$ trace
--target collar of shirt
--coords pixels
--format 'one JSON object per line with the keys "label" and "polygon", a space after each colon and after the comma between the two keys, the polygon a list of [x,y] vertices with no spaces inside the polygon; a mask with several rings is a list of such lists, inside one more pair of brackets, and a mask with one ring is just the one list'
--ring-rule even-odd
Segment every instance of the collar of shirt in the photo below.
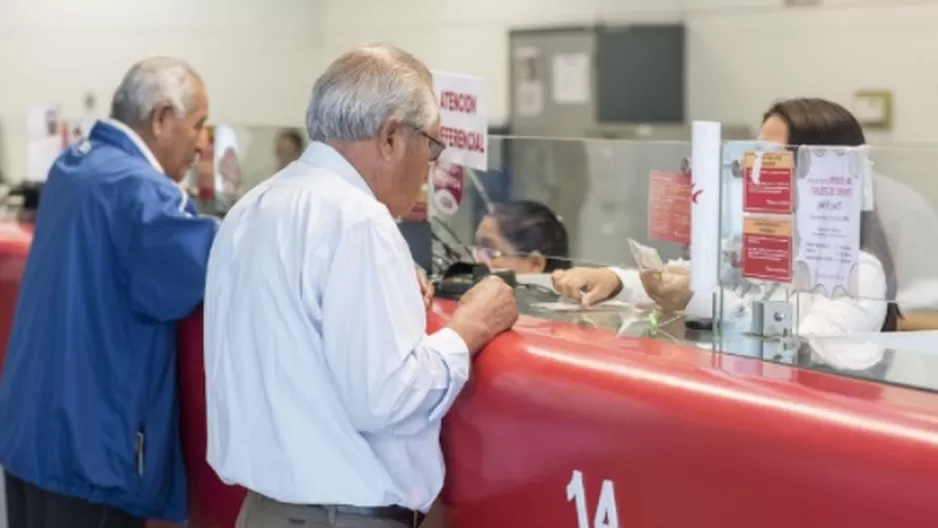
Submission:
{"label": "collar of shirt", "polygon": [[[101,121],[116,129],[128,137],[144,156],[148,162],[154,169],[163,174],[166,174],[161,165],[153,153],[138,134],[125,124],[117,120],[108,118]],[[180,190],[182,197],[179,207],[179,212],[184,212],[188,201],[188,193],[185,187],[185,180],[179,182],[173,181],[174,185]]]}
{"label": "collar of shirt", "polygon": [[345,157],[332,147],[322,142],[311,142],[300,158],[300,162],[327,170],[340,176],[345,180],[365,192],[370,196],[374,197],[374,193],[362,177]]}
{"label": "collar of shirt", "polygon": [[160,172],[165,174],[165,172],[153,153],[138,134],[125,124],[119,121],[112,119],[105,119],[103,122],[125,134],[143,154],[152,167]]}

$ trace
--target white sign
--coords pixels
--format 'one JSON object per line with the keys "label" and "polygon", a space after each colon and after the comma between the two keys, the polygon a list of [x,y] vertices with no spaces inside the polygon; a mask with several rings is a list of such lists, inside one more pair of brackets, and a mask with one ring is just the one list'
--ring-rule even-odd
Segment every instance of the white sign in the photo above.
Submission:
{"label": "white sign", "polygon": [[434,91],[441,111],[441,131],[440,138],[447,146],[440,161],[445,164],[456,164],[480,170],[487,170],[488,102],[485,81],[481,78],[434,71],[433,76]]}
{"label": "white sign", "polygon": [[566,499],[575,503],[577,514],[577,528],[619,528],[619,523],[615,495],[614,483],[610,480],[603,481],[593,520],[590,524],[586,500],[586,493],[582,472],[574,470],[571,479],[566,488]]}
{"label": "white sign", "polygon": [[797,170],[798,174],[797,184],[798,198],[796,214],[797,250],[795,260],[796,282],[811,291],[830,297],[856,294],[858,257],[860,242],[863,177],[865,153],[859,149],[839,148],[815,148],[801,147],[798,154]]}
{"label": "white sign", "polygon": [[589,102],[591,97],[591,63],[589,54],[582,52],[553,55],[552,60],[552,85],[554,102],[558,104],[585,104]]}

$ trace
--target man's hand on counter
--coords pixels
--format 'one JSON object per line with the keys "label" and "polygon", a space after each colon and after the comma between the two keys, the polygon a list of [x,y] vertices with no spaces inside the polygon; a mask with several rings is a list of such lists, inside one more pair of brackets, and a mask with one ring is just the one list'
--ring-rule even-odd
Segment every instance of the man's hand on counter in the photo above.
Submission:
{"label": "man's hand on counter", "polygon": [[513,288],[500,278],[493,276],[489,276],[479,282],[463,295],[447,327],[453,330],[465,341],[471,354],[475,355],[490,341],[499,334],[511,328],[518,317],[518,310]]}
{"label": "man's hand on counter", "polygon": [[572,300],[580,302],[584,306],[588,306],[605,301],[617,295],[622,288],[622,284],[615,272],[607,268],[588,268],[582,267],[554,271],[551,276],[554,288],[563,296]]}

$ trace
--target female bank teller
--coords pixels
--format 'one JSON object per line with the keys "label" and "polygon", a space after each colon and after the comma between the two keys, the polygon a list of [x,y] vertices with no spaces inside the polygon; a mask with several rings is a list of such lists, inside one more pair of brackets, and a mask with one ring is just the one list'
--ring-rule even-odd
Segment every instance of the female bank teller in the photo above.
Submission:
{"label": "female bank teller", "polygon": [[[893,261],[881,225],[874,211],[861,214],[861,237],[858,267],[857,296],[830,298],[817,294],[799,293],[796,334],[804,336],[833,336],[896,330],[899,313],[897,306],[882,300],[895,299],[896,287]],[[555,272],[552,276],[554,286],[561,294],[588,304],[616,297],[629,303],[641,303],[650,299],[667,311],[680,311],[686,307],[694,294],[690,289],[687,262],[673,262],[662,272],[643,272],[614,268],[577,268]],[[792,99],[776,103],[765,113],[759,139],[784,145],[821,145],[858,146],[866,144],[862,128],[852,114],[838,104],[820,99]],[[877,346],[852,346],[821,345],[815,341],[813,348],[816,359],[835,367],[852,370],[861,370],[873,367],[883,360],[884,348]],[[742,312],[751,300],[731,293],[725,304],[738,306]]]}
{"label": "female bank teller", "polygon": [[546,205],[536,201],[518,200],[495,205],[490,213],[483,217],[476,230],[473,251],[475,260],[492,268],[511,270],[518,274],[533,274],[548,273],[570,267],[567,231],[560,218]]}

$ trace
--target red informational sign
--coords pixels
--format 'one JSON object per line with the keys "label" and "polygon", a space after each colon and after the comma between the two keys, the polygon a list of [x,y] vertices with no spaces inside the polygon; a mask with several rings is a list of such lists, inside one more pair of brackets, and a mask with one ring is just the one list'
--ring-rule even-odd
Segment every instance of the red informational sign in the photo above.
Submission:
{"label": "red informational sign", "polygon": [[648,239],[669,241],[685,245],[690,243],[691,202],[692,186],[690,175],[679,172],[652,171],[649,176]]}
{"label": "red informational sign", "polygon": [[784,283],[790,282],[792,278],[792,222],[790,216],[784,217],[744,217],[742,248],[741,276],[749,278]]}
{"label": "red informational sign", "polygon": [[794,160],[791,151],[776,152],[746,153],[744,157],[744,188],[743,207],[745,213],[763,213],[790,214],[793,210],[794,193],[793,188]]}
{"label": "red informational sign", "polygon": [[463,166],[458,164],[439,162],[433,168],[430,179],[430,193],[435,212],[447,216],[454,214],[458,209],[464,193],[464,181],[465,175]]}

